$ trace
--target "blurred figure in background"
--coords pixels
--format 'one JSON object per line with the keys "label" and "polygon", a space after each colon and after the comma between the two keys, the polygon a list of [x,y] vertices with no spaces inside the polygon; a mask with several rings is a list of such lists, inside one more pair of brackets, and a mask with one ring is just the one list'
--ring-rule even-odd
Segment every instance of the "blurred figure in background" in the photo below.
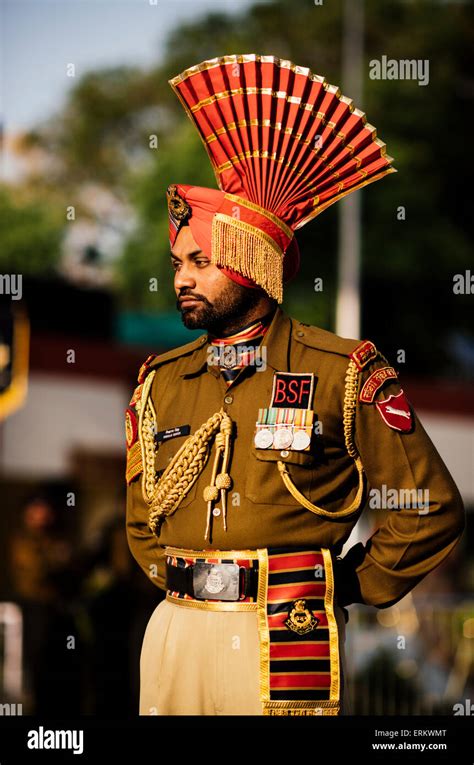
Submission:
{"label": "blurred figure in background", "polygon": [[26,709],[28,713],[52,714],[59,712],[74,713],[78,708],[80,701],[78,664],[79,660],[75,637],[77,632],[73,615],[68,607],[70,579],[69,570],[72,558],[71,546],[59,528],[56,512],[46,497],[38,495],[28,500],[23,509],[21,526],[12,536],[10,548],[10,572],[14,594],[23,614],[23,632]]}
{"label": "blurred figure in background", "polygon": [[22,528],[14,534],[11,543],[11,575],[15,591],[23,599],[40,603],[52,602],[57,591],[57,576],[68,562],[71,556],[70,548],[65,539],[58,535],[55,526],[55,514],[49,502],[41,496],[36,496],[26,503],[23,513]]}
{"label": "blurred figure in background", "polygon": [[90,676],[88,683],[89,695],[87,706],[91,713],[104,716],[125,717],[134,714],[139,687],[138,660],[142,641],[150,611],[164,597],[164,593],[157,592],[155,587],[145,580],[134,564],[129,551],[122,516],[113,519],[103,528],[101,542],[88,566],[89,573],[84,584],[85,606],[91,631],[89,668]]}

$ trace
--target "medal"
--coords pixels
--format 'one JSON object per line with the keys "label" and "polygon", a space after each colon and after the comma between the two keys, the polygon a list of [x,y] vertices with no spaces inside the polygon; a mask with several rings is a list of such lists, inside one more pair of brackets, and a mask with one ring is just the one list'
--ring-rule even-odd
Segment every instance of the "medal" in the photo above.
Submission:
{"label": "medal", "polygon": [[[291,449],[295,451],[309,451],[311,443],[314,412],[310,409],[290,407],[272,407],[259,409],[254,436],[254,444],[257,449],[265,449],[284,450]],[[311,375],[301,375],[302,381],[309,385],[312,381]],[[277,394],[279,390],[275,382],[274,387]],[[292,378],[291,383],[296,383]]]}
{"label": "medal", "polygon": [[274,449],[287,449],[292,444],[293,440],[293,435],[292,431],[288,428],[283,427],[277,429],[273,439]]}
{"label": "medal", "polygon": [[272,444],[274,439],[272,431],[267,428],[260,428],[255,435],[254,443],[257,448],[268,449]]}
{"label": "medal", "polygon": [[309,446],[310,442],[310,437],[306,431],[307,430],[298,430],[294,433],[292,445],[292,448],[296,450],[304,450]]}

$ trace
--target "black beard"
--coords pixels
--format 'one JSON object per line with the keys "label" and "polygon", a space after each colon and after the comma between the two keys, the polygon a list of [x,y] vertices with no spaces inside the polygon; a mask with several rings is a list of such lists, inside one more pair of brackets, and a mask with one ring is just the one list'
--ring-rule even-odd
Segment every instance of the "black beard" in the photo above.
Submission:
{"label": "black beard", "polygon": [[[229,280],[229,286],[211,303],[202,295],[191,293],[192,296],[201,301],[198,305],[190,309],[181,309],[178,300],[176,306],[181,313],[181,317],[184,324],[188,329],[205,329],[211,334],[217,337],[222,336],[225,332],[230,333],[237,330],[245,321],[247,313],[258,304],[262,296],[262,292],[245,287]],[[187,293],[180,293],[180,297],[185,297]]]}

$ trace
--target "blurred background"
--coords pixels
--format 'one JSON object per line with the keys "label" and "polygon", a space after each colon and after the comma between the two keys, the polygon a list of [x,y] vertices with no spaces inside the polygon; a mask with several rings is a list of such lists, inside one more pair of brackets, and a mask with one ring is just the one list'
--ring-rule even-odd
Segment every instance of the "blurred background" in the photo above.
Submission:
{"label": "blurred background", "polygon": [[[177,314],[169,260],[165,191],[169,182],[216,186],[203,146],[169,86],[168,79],[204,59],[232,53],[262,53],[287,58],[338,85],[366,112],[399,172],[332,207],[297,233],[303,257],[300,275],[287,287],[283,309],[298,319],[345,335],[371,338],[398,370],[405,391],[459,486],[469,515],[464,538],[447,561],[395,607],[381,611],[351,606],[346,647],[353,711],[360,714],[468,714],[474,694],[473,425],[474,336],[472,326],[472,125],[474,94],[474,3],[443,0],[191,0],[2,0],[0,7],[2,128],[0,203],[0,701],[1,713],[88,714],[126,717],[138,713],[138,655],[146,623],[163,594],[148,581],[129,554],[125,536],[125,446],[122,418],[144,358],[193,339]],[[403,79],[371,79],[371,60],[429,61],[429,83]],[[383,519],[383,511],[366,511],[351,541],[366,539]],[[323,291],[314,292],[316,278],[323,279]]]}

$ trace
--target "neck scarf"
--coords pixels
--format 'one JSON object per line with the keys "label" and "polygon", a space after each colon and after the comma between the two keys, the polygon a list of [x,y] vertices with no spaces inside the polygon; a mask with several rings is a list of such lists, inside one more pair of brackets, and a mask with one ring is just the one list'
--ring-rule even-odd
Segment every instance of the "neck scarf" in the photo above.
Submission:
{"label": "neck scarf", "polygon": [[232,384],[242,369],[254,363],[257,350],[270,325],[274,312],[272,312],[233,333],[220,338],[211,335],[210,345],[215,348],[214,361],[221,368],[221,372],[228,386]]}

